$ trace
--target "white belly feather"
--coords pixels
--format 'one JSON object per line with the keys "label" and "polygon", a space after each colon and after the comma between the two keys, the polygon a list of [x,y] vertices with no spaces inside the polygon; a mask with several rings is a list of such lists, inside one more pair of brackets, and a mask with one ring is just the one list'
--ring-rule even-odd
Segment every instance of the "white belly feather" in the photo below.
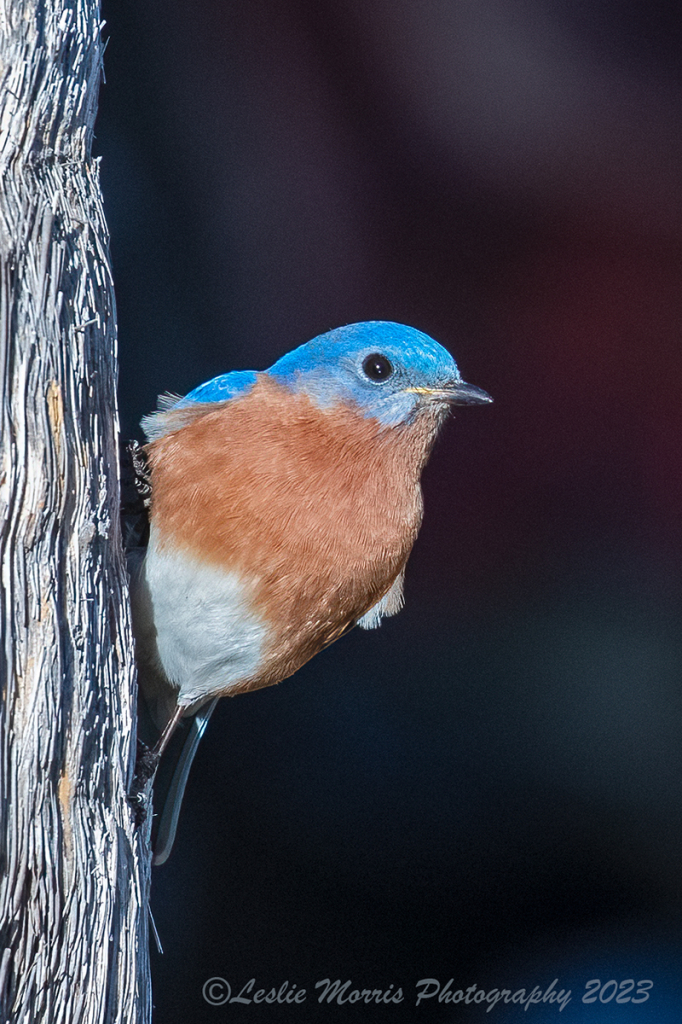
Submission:
{"label": "white belly feather", "polygon": [[152,537],[135,586],[136,603],[148,603],[145,616],[148,627],[137,640],[146,646],[156,643],[155,659],[171,684],[179,689],[178,704],[188,705],[256,676],[261,663],[263,647],[268,633],[267,625],[254,611],[249,600],[247,584],[236,574],[207,565],[178,550],[158,549],[152,530]]}

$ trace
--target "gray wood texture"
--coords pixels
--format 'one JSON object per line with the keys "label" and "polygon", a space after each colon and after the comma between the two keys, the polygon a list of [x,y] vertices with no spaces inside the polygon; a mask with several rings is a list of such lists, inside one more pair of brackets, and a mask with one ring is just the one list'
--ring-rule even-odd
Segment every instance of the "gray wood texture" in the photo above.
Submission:
{"label": "gray wood texture", "polygon": [[127,796],[135,758],[135,678],[127,586],[118,519],[115,305],[97,164],[90,152],[102,66],[99,4],[90,0],[0,0],[0,727],[0,1021],[78,1024],[82,1022],[146,1022],[151,1019],[147,906],[150,875],[148,824],[138,831]]}

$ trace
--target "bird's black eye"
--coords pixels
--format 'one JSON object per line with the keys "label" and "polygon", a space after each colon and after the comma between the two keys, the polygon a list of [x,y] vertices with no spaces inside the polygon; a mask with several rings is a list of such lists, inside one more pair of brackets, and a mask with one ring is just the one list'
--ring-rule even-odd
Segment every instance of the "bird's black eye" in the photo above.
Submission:
{"label": "bird's black eye", "polygon": [[393,366],[387,357],[379,353],[372,353],[363,360],[362,367],[365,374],[371,381],[381,382],[387,379],[393,374],[394,370]]}

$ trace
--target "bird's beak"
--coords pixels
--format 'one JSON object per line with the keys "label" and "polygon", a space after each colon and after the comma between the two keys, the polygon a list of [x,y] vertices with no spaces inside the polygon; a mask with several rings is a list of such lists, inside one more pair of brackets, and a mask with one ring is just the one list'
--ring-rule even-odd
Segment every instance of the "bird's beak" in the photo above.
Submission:
{"label": "bird's beak", "polygon": [[457,405],[467,405],[488,404],[493,401],[492,397],[485,391],[475,386],[462,381],[457,381],[452,387],[447,389],[449,403]]}
{"label": "bird's beak", "polygon": [[482,389],[459,380],[442,388],[415,387],[407,389],[411,392],[422,395],[427,399],[446,402],[455,405],[465,405],[488,404],[493,401],[492,397]]}

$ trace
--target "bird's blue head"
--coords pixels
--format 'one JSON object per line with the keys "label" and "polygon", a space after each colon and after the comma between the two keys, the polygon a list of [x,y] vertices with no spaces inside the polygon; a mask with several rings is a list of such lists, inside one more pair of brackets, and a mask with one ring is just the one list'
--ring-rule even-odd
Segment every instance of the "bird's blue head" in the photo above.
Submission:
{"label": "bird's blue head", "polygon": [[464,382],[452,356],[436,341],[413,328],[392,322],[372,321],[344,326],[317,337],[283,356],[265,373],[295,392],[306,393],[319,407],[328,408],[340,402],[357,405],[366,415],[377,419],[387,427],[411,421],[418,411],[428,405],[477,404],[490,402],[491,398],[483,391]]}

